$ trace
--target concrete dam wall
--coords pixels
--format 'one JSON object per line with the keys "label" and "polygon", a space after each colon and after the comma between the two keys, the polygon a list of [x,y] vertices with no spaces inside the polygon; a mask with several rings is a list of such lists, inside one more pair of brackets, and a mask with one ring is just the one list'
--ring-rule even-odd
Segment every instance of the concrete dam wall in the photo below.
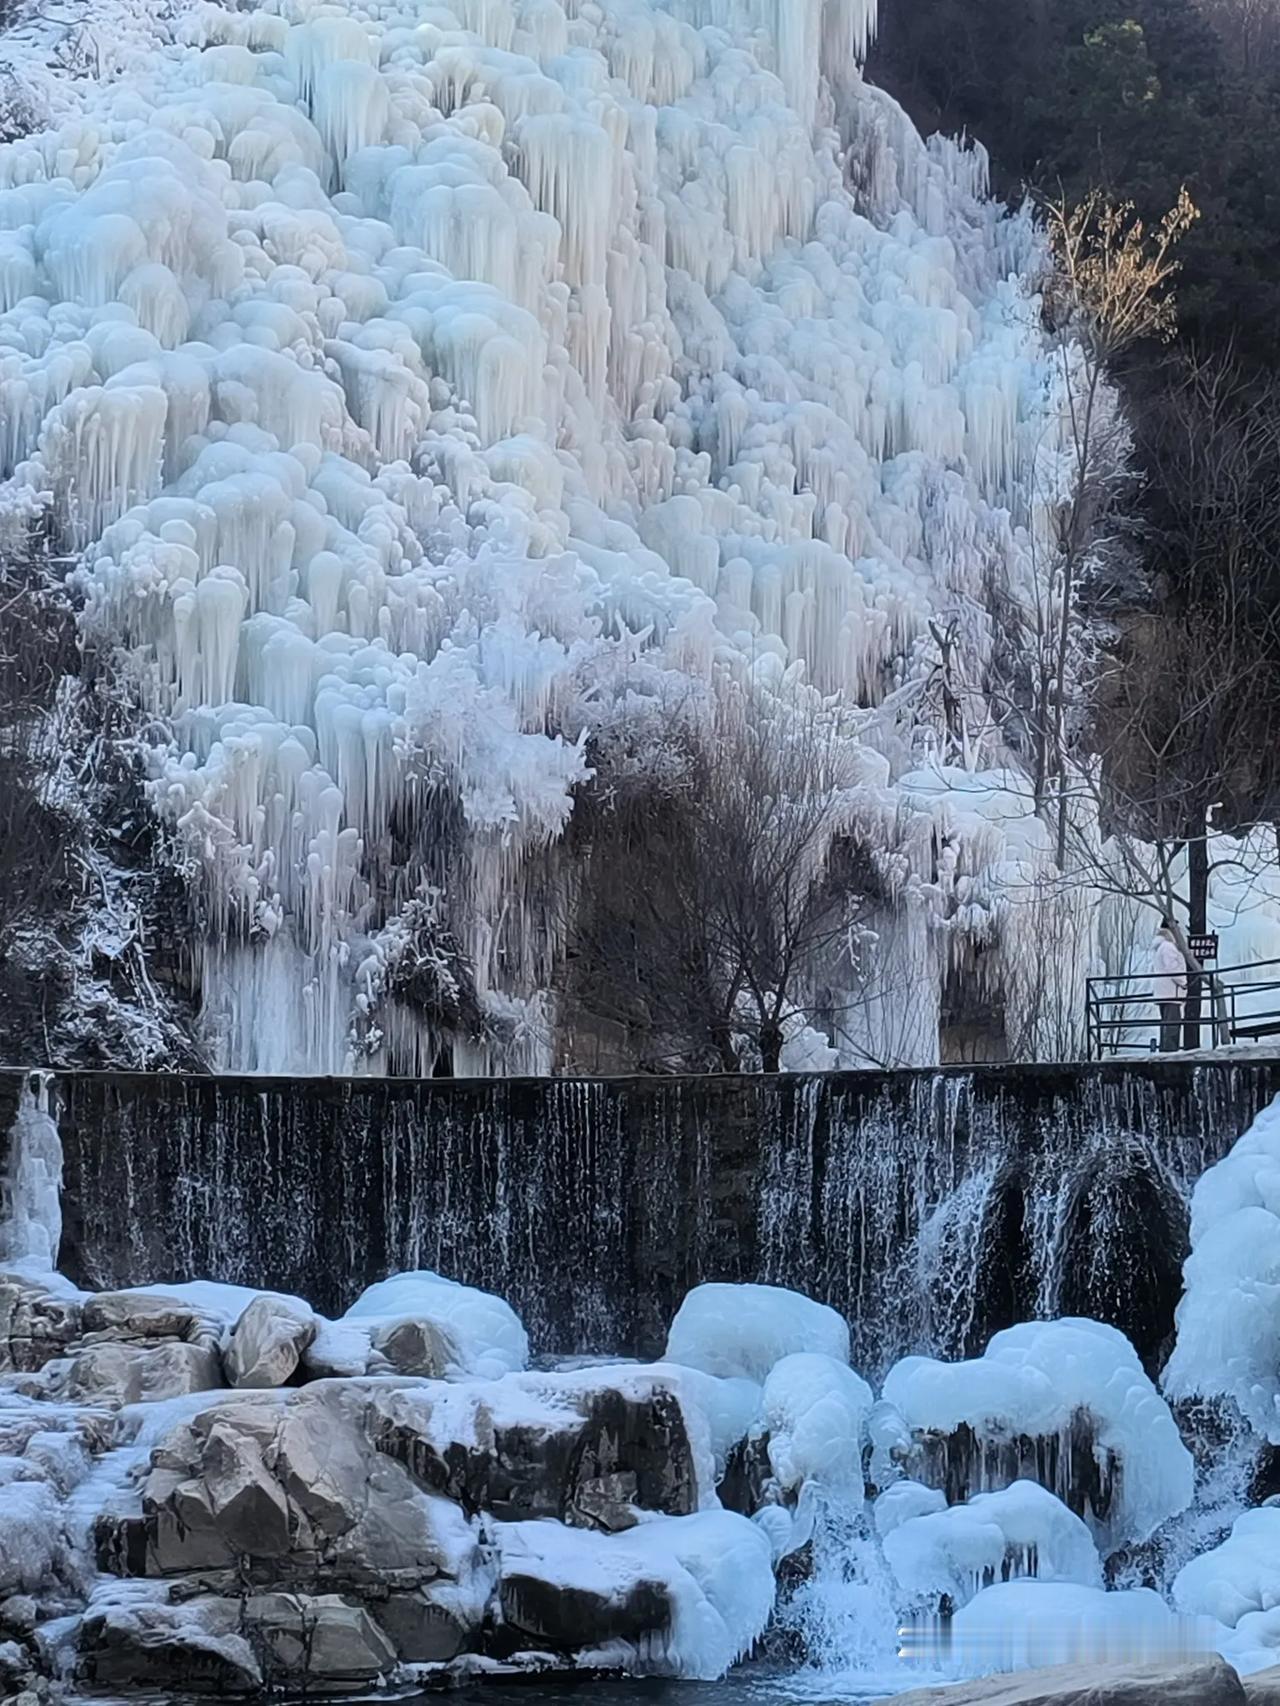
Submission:
{"label": "concrete dam wall", "polygon": [[[794,1286],[835,1305],[852,1321],[855,1359],[871,1375],[905,1352],[976,1353],[994,1330],[1020,1319],[1085,1313],[1123,1328],[1150,1362],[1158,1359],[1171,1330],[1186,1247],[1189,1190],[1280,1090],[1280,1060],[1216,1064],[1153,1060],[1139,1063],[739,1078],[580,1080],[351,1080],[54,1073],[48,1090],[65,1152],[62,1267],[91,1287],[209,1278],[300,1293],[326,1312],[340,1312],[365,1285],[399,1268],[425,1267],[505,1295],[523,1315],[538,1352],[656,1352],[685,1289],[705,1279],[759,1280]],[[0,1073],[0,1135],[10,1131],[24,1075]]]}

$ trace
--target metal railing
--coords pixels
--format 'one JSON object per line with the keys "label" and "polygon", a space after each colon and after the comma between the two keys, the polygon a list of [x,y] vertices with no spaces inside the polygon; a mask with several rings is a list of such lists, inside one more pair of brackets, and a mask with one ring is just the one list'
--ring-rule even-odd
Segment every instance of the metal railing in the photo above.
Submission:
{"label": "metal railing", "polygon": [[[1178,1022],[1177,1049],[1213,1046],[1280,1035],[1280,958],[1187,973],[1188,999],[1181,1004],[1183,1016]],[[1091,1061],[1132,1052],[1146,1053],[1159,1046],[1163,1021],[1148,1012],[1157,1000],[1152,972],[1095,977],[1086,980],[1086,1054]],[[1258,1012],[1245,997],[1270,998]],[[1187,1015],[1199,995],[1199,1012]],[[1149,1034],[1154,1029],[1156,1038],[1154,1045]]]}

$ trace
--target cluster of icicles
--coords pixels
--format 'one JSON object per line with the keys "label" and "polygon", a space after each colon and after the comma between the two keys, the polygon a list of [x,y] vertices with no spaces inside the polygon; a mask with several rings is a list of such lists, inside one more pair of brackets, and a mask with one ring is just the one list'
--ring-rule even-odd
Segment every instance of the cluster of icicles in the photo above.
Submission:
{"label": "cluster of icicles", "polygon": [[[275,0],[234,11],[200,0],[127,80],[91,91],[76,122],[0,147],[0,468],[13,512],[51,502],[65,544],[82,555],[87,626],[123,650],[154,726],[153,798],[199,876],[208,934],[199,951],[208,1023],[224,1066],[329,1071],[352,1067],[353,1017],[397,942],[396,916],[431,893],[442,798],[467,835],[467,942],[481,1001],[508,1019],[506,1065],[543,1066],[547,1030],[534,1023],[552,947],[520,881],[523,863],[562,834],[593,730],[685,680],[795,681],[875,707],[930,669],[929,619],[959,617],[974,682],[990,656],[989,587],[1030,598],[1037,459],[1043,462],[1052,389],[1034,303],[1017,281],[1035,259],[1032,227],[986,201],[981,152],[921,141],[894,103],[860,79],[875,0]],[[893,821],[892,777],[908,767],[911,730],[874,736],[864,773]],[[434,1045],[410,1023],[359,1062],[371,1070],[427,1065]]]}

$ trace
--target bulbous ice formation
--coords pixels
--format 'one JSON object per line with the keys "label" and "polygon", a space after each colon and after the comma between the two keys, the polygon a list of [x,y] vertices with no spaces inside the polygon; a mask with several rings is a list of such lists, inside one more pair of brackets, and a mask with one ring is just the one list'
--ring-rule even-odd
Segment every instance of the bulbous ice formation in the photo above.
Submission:
{"label": "bulbous ice formation", "polygon": [[1162,1375],[1162,1388],[1172,1401],[1214,1400],[1234,1409],[1241,1421],[1274,1446],[1280,1442],[1280,1104],[1267,1107],[1225,1157],[1201,1176],[1191,1197],[1190,1253],[1183,1267],[1184,1293],[1177,1308],[1177,1340]]}
{"label": "bulbous ice formation", "polygon": [[[1033,226],[986,201],[982,153],[919,138],[895,104],[859,77],[875,0],[444,0],[270,0],[236,11],[203,0],[184,14],[181,42],[158,47],[59,128],[0,147],[0,479],[49,499],[65,544],[83,553],[86,628],[126,656],[144,709],[165,731],[150,754],[153,798],[204,898],[195,969],[218,1062],[253,1070],[429,1069],[443,1021],[396,1003],[396,970],[441,942],[417,923],[446,907],[482,1018],[456,1065],[546,1067],[555,1030],[547,993],[556,945],[538,863],[568,822],[594,728],[653,702],[664,680],[799,682],[879,713],[864,733],[886,783],[936,747],[926,685],[936,676],[938,623],[955,628],[968,684],[987,680],[999,645],[992,608],[1036,602],[1034,531],[1055,419],[1036,302],[1017,280],[1037,259]],[[904,885],[934,885],[927,848],[935,807],[882,787],[880,809]],[[917,919],[882,922],[900,962],[940,984],[946,949]],[[1006,760],[978,686],[965,687],[976,769]]]}

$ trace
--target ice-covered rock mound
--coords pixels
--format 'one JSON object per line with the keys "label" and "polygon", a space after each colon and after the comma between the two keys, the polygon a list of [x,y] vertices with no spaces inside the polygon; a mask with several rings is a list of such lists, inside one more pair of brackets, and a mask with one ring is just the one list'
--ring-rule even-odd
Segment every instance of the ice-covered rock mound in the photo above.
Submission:
{"label": "ice-covered rock mound", "polygon": [[1173,1400],[1209,1399],[1224,1403],[1264,1439],[1280,1445],[1280,1104],[1268,1106],[1226,1156],[1202,1175],[1193,1190],[1191,1206],[1191,1251],[1184,1265],[1184,1293],[1176,1315],[1177,1341],[1162,1376],[1163,1391]]}
{"label": "ice-covered rock mound", "polygon": [[[196,972],[217,1060],[245,1069],[429,1068],[441,1034],[452,1034],[457,1065],[545,1067],[555,1029],[546,1001],[558,939],[542,853],[562,836],[595,739],[644,745],[670,703],[695,704],[726,674],[773,692],[785,678],[885,713],[855,741],[864,832],[895,852],[894,882],[937,887],[928,837],[903,830],[948,808],[892,781],[956,744],[933,694],[942,631],[957,656],[970,771],[1008,763],[980,693],[999,647],[994,608],[1036,604],[1029,526],[1053,486],[1051,380],[1035,301],[1019,281],[1037,268],[1033,226],[985,201],[983,154],[918,137],[894,103],[859,77],[875,0],[446,0],[273,0],[236,10],[199,0],[181,11],[179,34],[108,85],[77,88],[75,117],[0,149],[0,495],[15,517],[51,505],[57,535],[83,555],[87,629],[122,655],[150,724],[152,797],[200,899]],[[1008,857],[1032,867],[1048,849],[981,812],[960,815],[961,883]],[[897,951],[936,983],[940,964],[920,907],[899,917]],[[397,997],[414,975],[436,990],[427,1015]],[[978,882],[968,900],[987,921],[993,898]]]}
{"label": "ice-covered rock mound", "polygon": [[666,1347],[667,1359],[724,1378],[745,1378],[762,1384],[783,1358],[804,1354],[821,1356],[848,1367],[850,1353],[849,1324],[833,1309],[786,1287],[709,1283],[694,1287],[684,1299],[670,1327]]}
{"label": "ice-covered rock mound", "polygon": [[[205,1282],[95,1294],[31,1270],[0,1274],[0,1643],[0,1679],[60,1673],[96,1690],[353,1691],[469,1676],[498,1666],[715,1679],[766,1641],[849,1667],[851,1649],[888,1659],[904,1624],[929,1669],[958,1677],[1036,1664],[1164,1659],[1216,1649],[1242,1671],[1270,1666],[1278,1650],[1275,1509],[1253,1509],[1159,1591],[1102,1587],[1133,1561],[1118,1551],[1174,1507],[1182,1473],[1160,1418],[1169,1416],[1120,1337],[1089,1322],[1038,1323],[1000,1335],[977,1364],[899,1363],[880,1401],[839,1353],[847,1324],[822,1304],[779,1288],[721,1287],[693,1292],[670,1338],[692,1360],[542,1367],[505,1301],[425,1272],[391,1276],[335,1324],[294,1298]],[[906,1478],[930,1469],[930,1435],[944,1424],[973,1433],[963,1467],[991,1489]],[[1093,1475],[1060,1488],[1054,1426],[1078,1435],[1086,1397]],[[719,1373],[709,1369],[709,1319],[735,1323]],[[1138,1444],[1151,1447],[1152,1464],[1134,1469]],[[1110,1504],[1095,1501],[1104,1464]]]}
{"label": "ice-covered rock mound", "polygon": [[1021,1324],[994,1335],[982,1357],[952,1364],[914,1356],[897,1364],[886,1379],[883,1398],[900,1414],[907,1433],[895,1456],[918,1479],[942,1488],[952,1503],[1027,1477],[1050,1489],[1083,1519],[1106,1552],[1143,1540],[1191,1503],[1195,1485],[1194,1464],[1167,1404],[1160,1398],[1123,1333],[1103,1324],[1081,1319]]}
{"label": "ice-covered rock mound", "polygon": [[1039,1581],[1102,1586],[1101,1561],[1087,1526],[1053,1494],[1032,1481],[1019,1481],[1000,1491],[976,1495],[963,1504],[947,1506],[938,1493],[941,1506],[883,1527],[880,1505],[886,1500],[897,1504],[892,1487],[877,1502],[876,1516],[887,1559],[899,1586],[910,1595],[961,1606],[986,1587],[1002,1580],[1034,1576]]}

